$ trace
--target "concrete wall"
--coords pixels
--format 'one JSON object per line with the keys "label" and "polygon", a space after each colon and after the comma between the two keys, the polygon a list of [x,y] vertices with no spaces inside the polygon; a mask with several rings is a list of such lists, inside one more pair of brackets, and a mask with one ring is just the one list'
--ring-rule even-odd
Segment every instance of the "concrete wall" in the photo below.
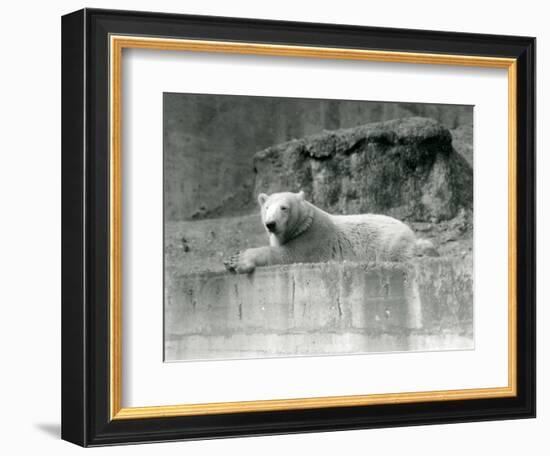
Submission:
{"label": "concrete wall", "polygon": [[273,267],[259,268],[250,276],[225,273],[205,273],[182,276],[166,281],[165,320],[165,360],[257,357],[445,349],[473,348],[473,306],[471,265],[461,260],[428,259],[409,267],[390,263],[377,267],[354,263],[299,264]]}
{"label": "concrete wall", "polygon": [[270,146],[326,130],[351,127],[377,121],[416,116],[431,117],[451,129],[461,125],[473,125],[473,110],[471,106],[463,106],[411,103],[396,103],[219,95],[165,93],[164,98],[164,174],[165,214],[167,220],[174,221],[224,215],[240,215],[247,212],[253,203],[251,197],[254,180],[253,154]]}

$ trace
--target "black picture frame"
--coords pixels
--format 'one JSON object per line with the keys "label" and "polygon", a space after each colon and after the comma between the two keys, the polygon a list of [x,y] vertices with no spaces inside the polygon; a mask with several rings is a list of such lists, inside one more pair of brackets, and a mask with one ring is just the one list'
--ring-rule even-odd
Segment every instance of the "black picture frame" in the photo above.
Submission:
{"label": "black picture frame", "polygon": [[[535,38],[489,35],[215,17],[90,9],[85,9],[64,16],[62,20],[62,438],[84,447],[128,443],[341,430],[535,417]],[[309,46],[512,58],[517,60],[517,364],[517,395],[513,397],[340,407],[116,420],[110,419],[109,280],[109,36],[113,34]]]}

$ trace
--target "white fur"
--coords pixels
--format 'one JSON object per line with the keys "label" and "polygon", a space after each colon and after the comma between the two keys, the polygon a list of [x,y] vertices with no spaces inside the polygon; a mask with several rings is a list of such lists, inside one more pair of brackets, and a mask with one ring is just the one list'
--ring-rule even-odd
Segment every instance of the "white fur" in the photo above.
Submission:
{"label": "white fur", "polygon": [[[250,272],[257,266],[276,264],[303,263],[334,261],[408,261],[414,253],[417,241],[413,232],[407,225],[389,216],[370,214],[348,215],[331,215],[305,200],[303,192],[297,193],[284,192],[270,195],[260,194],[257,199],[261,206],[262,222],[268,234],[270,246],[249,249],[230,258],[226,263],[228,269],[240,272]],[[275,223],[273,232],[269,231],[266,224]]]}

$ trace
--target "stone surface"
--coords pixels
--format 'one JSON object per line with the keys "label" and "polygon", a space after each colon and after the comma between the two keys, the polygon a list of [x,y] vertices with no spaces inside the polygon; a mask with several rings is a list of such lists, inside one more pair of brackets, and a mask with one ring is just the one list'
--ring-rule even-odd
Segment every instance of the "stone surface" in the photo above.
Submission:
{"label": "stone surface", "polygon": [[252,190],[254,180],[253,157],[256,152],[270,146],[328,130],[356,127],[370,122],[415,116],[430,117],[451,129],[464,124],[472,125],[473,111],[471,106],[464,106],[432,104],[371,102],[348,100],[332,100],[198,94],[166,93],[164,97],[164,174],[165,216],[168,221],[194,220],[212,217],[233,216],[248,213],[254,206],[255,199]]}
{"label": "stone surface", "polygon": [[453,218],[463,209],[471,209],[473,200],[473,171],[467,161],[453,149],[451,132],[433,119],[417,117],[370,124],[348,129],[329,131],[269,147],[257,153],[254,157],[255,180],[253,193],[304,190],[309,201],[328,212],[339,214],[370,213],[382,213],[407,221],[429,221],[436,222]]}
{"label": "stone surface", "polygon": [[165,360],[258,357],[417,350],[473,348],[472,276],[468,261],[442,259],[425,259],[408,266],[389,263],[381,265],[346,263],[299,264],[259,268],[251,275],[232,275],[228,273],[209,272],[167,277],[165,311]]}
{"label": "stone surface", "polygon": [[456,129],[450,130],[453,139],[452,142],[454,149],[459,153],[467,160],[471,167],[473,167],[473,157],[474,153],[473,148],[473,124],[466,124],[458,127]]}

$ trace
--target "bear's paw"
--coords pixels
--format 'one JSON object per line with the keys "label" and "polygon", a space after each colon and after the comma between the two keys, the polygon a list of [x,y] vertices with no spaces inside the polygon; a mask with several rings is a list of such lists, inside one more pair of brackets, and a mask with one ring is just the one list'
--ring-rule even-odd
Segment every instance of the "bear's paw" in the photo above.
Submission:
{"label": "bear's paw", "polygon": [[253,272],[255,268],[255,264],[254,262],[247,253],[247,251],[243,252],[239,251],[232,255],[228,258],[223,261],[224,266],[229,272],[234,273],[238,273],[240,274]]}

